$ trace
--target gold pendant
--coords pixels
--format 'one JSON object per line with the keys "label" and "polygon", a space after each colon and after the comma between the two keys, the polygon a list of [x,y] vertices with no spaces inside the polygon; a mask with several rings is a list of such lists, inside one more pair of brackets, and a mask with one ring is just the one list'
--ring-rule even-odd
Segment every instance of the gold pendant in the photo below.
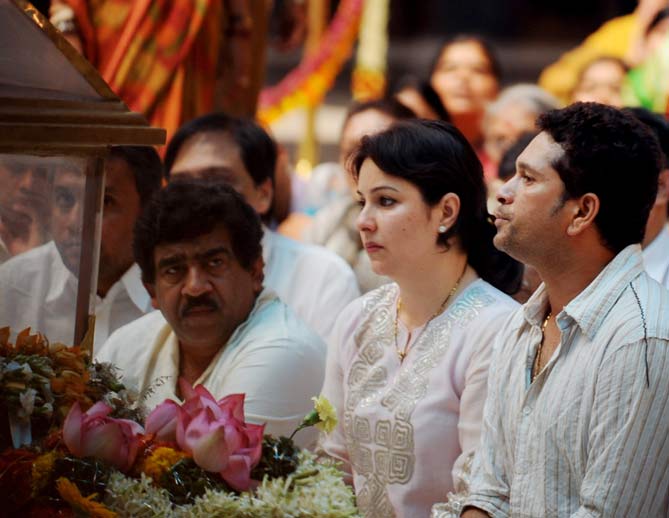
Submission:
{"label": "gold pendant", "polygon": [[401,351],[397,350],[397,354],[399,359],[399,362],[402,363],[405,358],[407,354],[407,351]]}

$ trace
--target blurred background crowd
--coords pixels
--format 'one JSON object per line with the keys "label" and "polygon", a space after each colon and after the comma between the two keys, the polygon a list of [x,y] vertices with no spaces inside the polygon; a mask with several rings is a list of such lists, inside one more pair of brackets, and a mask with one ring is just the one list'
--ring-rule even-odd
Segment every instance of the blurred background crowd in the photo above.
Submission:
{"label": "blurred background crowd", "polygon": [[[451,121],[475,148],[483,165],[491,203],[500,184],[515,171],[515,158],[534,135],[536,117],[545,111],[577,101],[596,101],[618,107],[638,106],[666,117],[669,97],[669,3],[664,0],[568,0],[536,2],[525,0],[492,1],[328,0],[42,0],[34,3],[90,62],[131,109],[144,113],[153,125],[167,128],[169,140],[179,126],[197,116],[214,110],[258,119],[280,144],[271,226],[289,237],[322,245],[337,253],[353,267],[363,293],[385,281],[371,271],[355,225],[357,206],[345,159],[363,136],[386,128],[395,120],[417,116]],[[22,234],[38,239],[39,227]],[[535,285],[529,272],[526,278],[528,291]],[[3,240],[11,248],[10,235]]]}

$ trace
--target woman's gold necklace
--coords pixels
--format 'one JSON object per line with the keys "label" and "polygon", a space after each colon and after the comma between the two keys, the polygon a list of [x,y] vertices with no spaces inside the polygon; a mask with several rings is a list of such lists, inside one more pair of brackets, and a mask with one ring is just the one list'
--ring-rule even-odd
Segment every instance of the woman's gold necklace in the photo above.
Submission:
{"label": "woman's gold necklace", "polygon": [[541,335],[542,333],[541,341],[538,348],[532,372],[532,382],[540,374],[542,370],[541,359],[541,355],[543,347],[545,340],[545,330],[548,323],[552,315],[552,311],[549,311],[548,315],[545,318],[541,326]]}
{"label": "woman's gold necklace", "polygon": [[[463,271],[457,280],[447,296],[438,309],[428,320],[425,324],[419,335],[414,342],[415,344],[432,320],[442,313],[453,296],[456,292],[467,268],[466,263]],[[398,330],[399,314],[402,306],[401,297],[398,297],[395,320],[394,323],[394,342],[396,351],[400,364],[401,364],[406,357],[409,351],[409,345],[408,341],[404,348],[400,349],[397,342],[398,334]]]}

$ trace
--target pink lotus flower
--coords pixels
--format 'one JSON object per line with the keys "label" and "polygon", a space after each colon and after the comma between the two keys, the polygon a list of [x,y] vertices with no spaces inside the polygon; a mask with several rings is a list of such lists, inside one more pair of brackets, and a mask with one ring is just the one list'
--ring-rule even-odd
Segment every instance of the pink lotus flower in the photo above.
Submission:
{"label": "pink lotus flower", "polygon": [[153,434],[158,440],[168,442],[176,443],[176,429],[180,406],[172,400],[167,399],[153,410],[146,419],[145,424],[145,430],[147,434]]}
{"label": "pink lotus flower", "polygon": [[140,436],[143,432],[142,427],[133,421],[108,417],[113,409],[103,402],[98,402],[85,413],[82,413],[79,403],[75,402],[67,415],[63,428],[63,440],[69,451],[77,457],[94,457],[108,462],[124,472],[130,469],[134,462],[139,448]]}
{"label": "pink lotus flower", "polygon": [[201,385],[194,388],[180,379],[180,386],[185,402],[180,406],[169,399],[157,407],[147,418],[147,433],[154,433],[160,440],[176,442],[180,448],[192,455],[195,462],[206,471],[217,472],[232,487],[240,491],[248,490],[251,481],[250,472],[261,458],[264,425],[245,424],[243,410],[244,394],[233,394],[216,401],[210,392]]}

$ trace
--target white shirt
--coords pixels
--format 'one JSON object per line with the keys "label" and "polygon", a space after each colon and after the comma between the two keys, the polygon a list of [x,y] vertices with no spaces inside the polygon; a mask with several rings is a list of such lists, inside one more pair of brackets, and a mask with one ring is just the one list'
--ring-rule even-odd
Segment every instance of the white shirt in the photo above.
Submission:
{"label": "white shirt", "polygon": [[[77,280],[64,264],[54,242],[49,242],[12,258],[0,266],[0,326],[10,325],[14,335],[26,327],[31,327],[32,331],[44,334],[50,341],[72,344],[75,319]],[[96,346],[100,346],[113,331],[152,310],[150,296],[143,286],[139,267],[135,263],[110,289],[105,298],[95,297],[95,312],[96,318],[94,339]]]}
{"label": "white shirt", "polygon": [[340,311],[360,295],[356,278],[348,264],[335,254],[321,247],[300,243],[280,235],[264,227],[264,234],[262,243],[265,266],[264,286],[270,288],[312,329],[327,341]]}
{"label": "white shirt", "polygon": [[[445,311],[420,328],[413,329],[406,359],[399,363],[394,336],[399,288],[394,282],[368,293],[346,308],[337,323],[334,341],[329,348],[323,393],[336,407],[339,420],[337,428],[322,439],[322,447],[327,454],[343,462],[343,469],[352,475],[359,508],[366,518],[427,517],[433,504],[446,498],[463,463],[478,445],[492,344],[498,328],[519,304],[483,280],[477,280],[466,287]],[[409,330],[399,321],[397,343],[405,344],[409,338]]]}
{"label": "white shirt", "polygon": [[469,499],[465,503],[484,510],[494,517],[621,518],[667,516],[669,499],[669,293],[644,273],[640,245],[630,245],[618,254],[583,291],[564,307],[556,319],[562,337],[559,346],[543,371],[530,384],[530,374],[541,335],[541,325],[549,305],[543,284],[521,310],[517,311],[500,330],[491,366],[481,445],[473,464]]}
{"label": "white shirt", "polygon": [[651,277],[664,286],[669,289],[669,224],[662,229],[662,230],[650,244],[642,250],[644,263],[647,273]]}
{"label": "white shirt", "polygon": [[[258,297],[246,321],[237,328],[227,343],[212,360],[209,366],[193,385],[203,385],[218,399],[233,393],[245,393],[245,417],[247,421],[267,425],[264,432],[276,435],[289,435],[312,409],[311,397],[318,395],[323,381],[326,347],[322,340],[296,317],[292,311],[276,297],[276,293],[266,289]],[[151,390],[144,402],[149,410],[168,398],[177,401],[176,388],[179,375],[179,340],[159,310],[115,331],[96,356],[97,361],[110,362],[119,367],[124,385],[141,393]],[[295,437],[300,445],[313,444],[317,433],[310,429],[299,432]]]}

